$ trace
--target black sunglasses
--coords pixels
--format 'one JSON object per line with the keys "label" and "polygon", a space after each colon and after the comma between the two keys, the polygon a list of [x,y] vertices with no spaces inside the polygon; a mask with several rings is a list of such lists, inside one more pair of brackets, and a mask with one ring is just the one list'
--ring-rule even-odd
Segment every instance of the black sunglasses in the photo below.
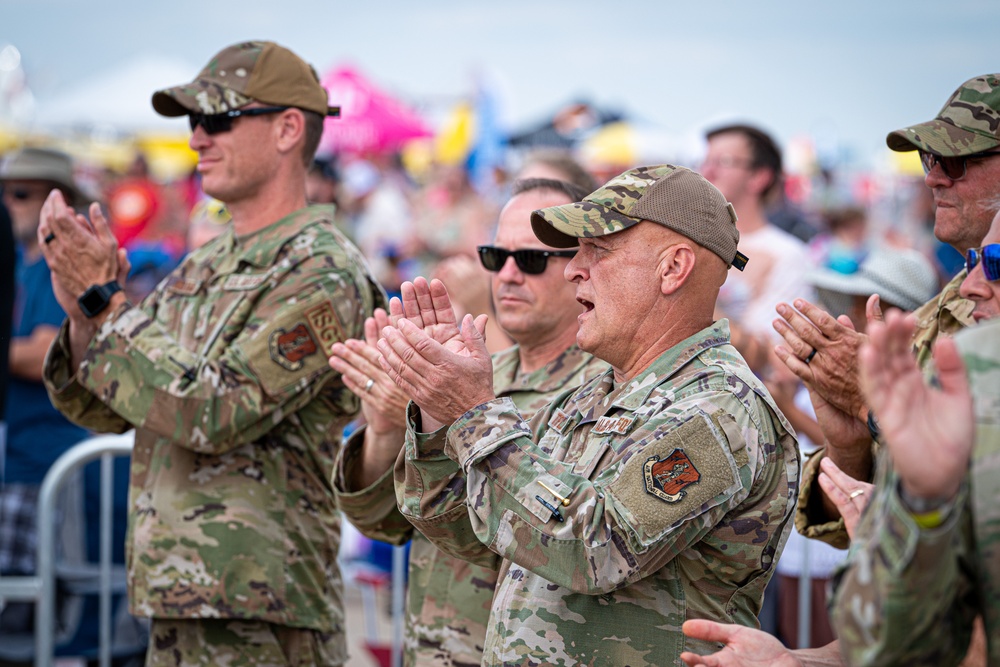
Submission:
{"label": "black sunglasses", "polygon": [[200,125],[209,136],[230,131],[234,120],[242,116],[255,116],[282,112],[291,107],[283,106],[274,107],[264,107],[245,109],[237,109],[222,113],[206,115],[198,113],[190,113],[188,117],[192,133]]}
{"label": "black sunglasses", "polygon": [[918,151],[925,174],[929,174],[935,165],[940,165],[944,175],[953,181],[962,180],[966,175],[968,160],[981,160],[1000,155],[1000,152],[988,151],[962,156],[941,156],[923,151]]}
{"label": "black sunglasses", "polygon": [[990,244],[977,248],[969,249],[966,254],[965,268],[970,273],[978,264],[982,263],[983,271],[987,280],[992,282],[1000,280],[1000,244]]}
{"label": "black sunglasses", "polygon": [[510,250],[488,245],[477,246],[480,260],[484,268],[492,272],[500,271],[509,257],[513,256],[517,266],[523,273],[533,275],[541,274],[546,270],[548,257],[574,257],[578,250],[553,251],[529,249]]}
{"label": "black sunglasses", "polygon": [[12,199],[20,201],[26,201],[30,199],[44,197],[47,193],[47,191],[33,190],[22,188],[13,188],[8,191]]}

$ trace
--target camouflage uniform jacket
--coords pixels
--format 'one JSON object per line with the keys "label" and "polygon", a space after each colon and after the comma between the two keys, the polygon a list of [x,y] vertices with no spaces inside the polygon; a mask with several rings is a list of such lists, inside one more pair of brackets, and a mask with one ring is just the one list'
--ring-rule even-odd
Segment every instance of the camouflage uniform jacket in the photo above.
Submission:
{"label": "camouflage uniform jacket", "polygon": [[[917,354],[917,361],[921,368],[928,369],[931,358],[931,347],[939,335],[952,335],[975,323],[971,316],[975,304],[959,295],[959,288],[968,273],[964,269],[947,284],[939,295],[913,312],[918,324],[913,339],[913,347]],[[796,527],[802,535],[823,541],[845,550],[850,542],[842,518],[832,521],[826,521],[820,504],[822,491],[817,482],[820,462],[825,455],[825,448],[819,448],[803,463],[802,482],[795,519]]]}
{"label": "camouflage uniform jacket", "polygon": [[[347,491],[352,468],[361,452],[363,433],[356,433],[348,440],[338,459],[334,486],[340,506],[346,517],[368,537],[399,545],[412,538],[408,578],[405,665],[481,665],[490,607],[497,579],[497,571],[445,554],[413,528],[397,509],[393,474],[391,469],[372,485],[356,492]],[[542,408],[556,395],[568,389],[579,387],[585,380],[607,370],[608,366],[574,344],[549,364],[529,374],[520,373],[519,346],[493,354],[494,390],[497,396],[509,397],[523,414],[530,416]]]}
{"label": "camouflage uniform jacket", "polygon": [[386,299],[370,275],[364,257],[332,225],[332,207],[309,207],[240,239],[231,230],[190,255],[137,307],[126,303],[109,315],[90,344],[76,374],[70,367],[66,324],[50,352],[43,375],[54,404],[71,420],[100,432],[137,430],[131,468],[127,555],[131,612],[161,618],[246,618],[334,633],[343,631],[342,587],[336,562],[341,527],[330,480],[344,425],[359,411],[360,403],[328,365],[326,352],[334,341],[362,335],[364,318]]}
{"label": "camouflage uniform jacket", "polygon": [[973,328],[956,336],[966,364],[974,402],[976,433],[970,469],[951,514],[941,527],[925,531],[918,527],[898,495],[898,477],[887,465],[880,468],[878,490],[860,524],[845,569],[840,572],[833,612],[843,653],[851,665],[957,665],[966,654],[975,616],[982,614],[985,623],[989,665],[1000,665],[1000,503],[996,502],[1000,492],[1000,320]]}
{"label": "camouflage uniform jacket", "polygon": [[[616,386],[610,369],[578,389],[563,393],[526,424],[509,399],[497,399],[470,410],[447,429],[417,435],[419,412],[411,405],[405,453],[395,467],[402,511],[431,541],[452,554],[501,570],[492,608],[483,664],[580,665],[677,665],[681,650],[715,649],[684,637],[680,625],[688,618],[707,618],[755,627],[763,592],[790,528],[799,472],[797,445],[791,430],[763,387],[729,343],[728,323],[723,320],[672,347],[632,380]],[[455,476],[455,461],[461,465],[466,477]]]}

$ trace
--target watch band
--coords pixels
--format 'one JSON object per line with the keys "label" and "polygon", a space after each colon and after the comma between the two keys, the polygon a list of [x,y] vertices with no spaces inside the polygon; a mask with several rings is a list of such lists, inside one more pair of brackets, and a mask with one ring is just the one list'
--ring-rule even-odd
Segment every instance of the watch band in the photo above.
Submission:
{"label": "watch band", "polygon": [[91,318],[95,317],[104,311],[108,307],[112,295],[122,290],[122,288],[116,279],[102,285],[95,284],[90,286],[78,299],[78,303],[82,312],[86,317]]}

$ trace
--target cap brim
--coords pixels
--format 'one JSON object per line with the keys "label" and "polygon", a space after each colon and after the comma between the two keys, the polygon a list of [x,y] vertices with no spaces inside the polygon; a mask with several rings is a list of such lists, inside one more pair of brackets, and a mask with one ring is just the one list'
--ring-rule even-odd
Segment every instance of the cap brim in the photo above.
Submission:
{"label": "cap brim", "polygon": [[892,151],[903,152],[919,150],[947,157],[967,155],[989,150],[1000,145],[1000,140],[992,136],[986,136],[960,128],[948,122],[936,119],[897,130],[888,134],[886,140],[888,146]]}
{"label": "cap brim", "polygon": [[[891,285],[877,283],[861,273],[844,274],[828,269],[821,269],[808,275],[807,280],[818,290],[846,296],[863,296],[867,297],[873,294],[879,294],[885,308],[887,304],[907,310],[912,310],[921,305],[920,301],[915,301],[913,297],[907,296]],[[830,302],[834,300],[826,297],[826,301]]]}
{"label": "cap brim", "polygon": [[622,231],[642,221],[629,217],[607,207],[587,201],[535,210],[531,216],[532,229],[538,239],[551,247],[566,248],[578,246],[578,238],[603,236]]}
{"label": "cap brim", "polygon": [[75,207],[85,204],[88,198],[85,194],[74,182],[68,181],[64,178],[46,174],[42,174],[32,169],[20,169],[15,166],[7,170],[0,178],[0,183],[19,180],[30,181],[40,181],[53,184],[71,195],[73,198]]}
{"label": "cap brim", "polygon": [[187,115],[191,113],[216,114],[243,107],[252,102],[252,98],[213,82],[197,79],[190,83],[156,91],[152,97],[152,106],[158,114],[168,117],[175,117]]}
{"label": "cap brim", "polygon": [[808,273],[806,278],[814,287],[848,295],[868,295],[878,291],[878,286],[858,272],[846,274],[830,269],[821,269]]}

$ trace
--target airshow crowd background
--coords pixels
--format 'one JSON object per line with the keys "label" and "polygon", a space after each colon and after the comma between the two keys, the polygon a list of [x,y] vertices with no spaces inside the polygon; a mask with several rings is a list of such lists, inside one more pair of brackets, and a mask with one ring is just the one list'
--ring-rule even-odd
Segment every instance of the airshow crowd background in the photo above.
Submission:
{"label": "airshow crowd background", "polygon": [[[635,165],[640,153],[646,162],[685,165],[702,172],[732,200],[747,187],[752,170],[707,138],[701,151],[653,155],[635,145],[643,139],[619,112],[571,100],[538,125],[503,134],[492,122],[489,96],[477,95],[459,104],[443,120],[433,125],[352,68],[333,68],[323,80],[333,100],[345,100],[339,119],[327,119],[324,139],[307,181],[309,202],[335,204],[338,225],[364,252],[381,284],[391,293],[416,276],[442,276],[456,300],[474,312],[489,312],[488,273],[478,265],[476,246],[491,243],[500,207],[508,199],[513,178],[525,165],[576,159],[598,184]],[[719,305],[742,339],[741,351],[800,431],[800,445],[808,452],[811,417],[808,397],[798,380],[775,363],[767,349],[782,340],[770,325],[777,302],[800,296],[815,298],[831,312],[847,314],[863,327],[863,300],[874,290],[895,305],[911,310],[931,297],[964,266],[962,255],[934,238],[934,205],[915,152],[889,162],[893,168],[879,173],[842,172],[820,160],[807,141],[785,149],[773,186],[756,193],[768,230],[748,256],[767,270],[753,276],[751,286],[724,288]],[[229,220],[225,206],[201,193],[194,154],[184,147],[185,125],[176,136],[120,137],[109,143],[86,133],[36,134],[11,130],[2,135],[1,151],[11,153],[31,145],[59,149],[74,157],[74,178],[84,201],[98,201],[106,211],[118,243],[128,251],[132,267],[126,289],[135,304],[190,252],[221,232]],[[832,640],[824,609],[825,582],[844,553],[793,535],[778,568],[780,584],[767,601],[781,604],[762,615],[763,626],[792,647],[796,646],[797,578],[805,558],[815,586],[811,643],[817,646]],[[7,424],[33,419],[61,420],[42,391],[7,395]],[[87,435],[83,430],[59,427],[60,443],[38,455],[34,472],[7,469],[5,483],[38,483],[38,475],[63,451]],[[4,630],[31,628],[27,616],[16,620],[17,607],[4,610]],[[766,118],[740,118],[733,121],[775,132]],[[12,369],[5,382],[38,382]],[[33,298],[22,283],[14,293],[22,305]],[[499,333],[489,342],[492,350],[502,349],[506,342]],[[914,122],[929,115],[930,109],[914,110]],[[49,313],[39,321],[59,322],[60,313]],[[19,572],[16,561],[2,563],[9,572]]]}

